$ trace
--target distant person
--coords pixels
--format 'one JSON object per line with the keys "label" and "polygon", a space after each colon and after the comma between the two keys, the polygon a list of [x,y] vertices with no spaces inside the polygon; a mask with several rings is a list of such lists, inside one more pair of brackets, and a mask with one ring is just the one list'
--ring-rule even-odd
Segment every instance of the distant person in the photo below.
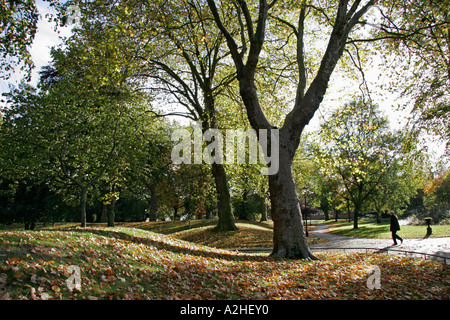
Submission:
{"label": "distant person", "polygon": [[397,245],[397,239],[401,241],[401,243],[403,243],[403,239],[398,235],[395,233],[400,230],[400,226],[397,218],[393,211],[392,211],[389,213],[391,217],[390,220],[390,230],[392,233],[392,238],[394,242],[394,245]]}

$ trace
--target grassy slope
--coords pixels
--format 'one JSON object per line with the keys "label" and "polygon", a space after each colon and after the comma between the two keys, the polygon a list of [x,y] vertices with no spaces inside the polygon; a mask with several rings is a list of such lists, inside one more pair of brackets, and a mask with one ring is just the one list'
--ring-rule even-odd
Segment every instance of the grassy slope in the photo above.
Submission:
{"label": "grassy slope", "polygon": [[[28,232],[10,231],[0,232],[0,293],[4,298],[19,299],[289,299],[293,298],[308,299],[332,299],[336,298],[351,299],[448,299],[449,269],[442,264],[426,260],[393,256],[358,254],[317,254],[322,260],[313,262],[282,260],[275,260],[266,256],[238,254],[182,241],[172,237],[134,228],[117,227],[113,228],[97,228]],[[71,276],[67,269],[71,264],[81,268],[81,291],[69,291],[65,281]],[[381,290],[368,290],[366,283],[374,264],[381,269]]]}
{"label": "grassy slope", "polygon": [[[261,222],[237,220],[236,224],[239,229],[238,231],[220,232],[216,232],[213,230],[217,223],[217,220],[192,220],[190,221],[169,221],[147,222],[122,222],[116,223],[116,226],[140,229],[167,235],[183,240],[216,248],[271,248],[273,244],[273,221]],[[64,229],[69,230],[77,228],[78,224],[74,223],[58,223],[53,226],[38,226],[36,230],[59,230]],[[309,244],[316,244],[326,240],[315,237],[311,234],[308,239]],[[106,227],[106,223],[91,223],[87,227]],[[22,225],[11,226],[4,230],[21,230]],[[311,230],[314,226],[308,228]]]}

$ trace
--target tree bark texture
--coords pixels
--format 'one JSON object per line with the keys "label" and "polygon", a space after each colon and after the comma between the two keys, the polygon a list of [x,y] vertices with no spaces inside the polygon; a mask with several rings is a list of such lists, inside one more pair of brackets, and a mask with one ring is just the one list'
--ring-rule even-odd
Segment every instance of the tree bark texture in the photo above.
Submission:
{"label": "tree bark texture", "polygon": [[150,190],[151,196],[149,210],[149,220],[152,221],[157,221],[158,208],[157,195],[156,184],[154,183],[150,186]]}
{"label": "tree bark texture", "polygon": [[81,226],[82,228],[86,228],[86,213],[87,195],[87,189],[83,188],[81,191],[80,200],[80,210],[81,216],[80,214],[81,222]]}
{"label": "tree bark texture", "polygon": [[267,209],[266,201],[265,196],[266,195],[262,194],[261,199],[261,220],[260,220],[261,222],[266,221],[268,220]]}
{"label": "tree bark texture", "polygon": [[217,225],[215,228],[216,231],[225,231],[238,230],[234,222],[234,219],[231,207],[231,199],[225,170],[222,164],[212,163],[212,172],[214,177],[218,199],[218,203],[217,207],[219,220]]}
{"label": "tree bark texture", "polygon": [[101,216],[100,218],[100,222],[105,223],[107,222],[107,215],[108,209],[108,205],[104,204],[102,206]]}
{"label": "tree bark texture", "polygon": [[309,260],[318,260],[309,249],[304,231],[301,211],[296,190],[292,172],[292,160],[285,151],[280,150],[280,164],[278,173],[274,175],[269,176],[269,186],[272,209],[272,218],[274,222],[274,230],[273,239],[274,245],[272,253],[273,256],[283,258],[299,258]]}

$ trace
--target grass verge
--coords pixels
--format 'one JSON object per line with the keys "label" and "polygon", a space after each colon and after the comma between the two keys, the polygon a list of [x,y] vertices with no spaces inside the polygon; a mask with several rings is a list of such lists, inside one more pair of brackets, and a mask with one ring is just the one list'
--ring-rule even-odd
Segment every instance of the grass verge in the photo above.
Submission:
{"label": "grass verge", "polygon": [[[374,222],[361,221],[363,222],[358,223],[358,229],[353,229],[353,223],[331,222],[329,229],[330,233],[338,235],[359,238],[389,239],[391,238],[390,226],[389,222],[383,222],[378,224]],[[427,226],[417,226],[403,225],[398,233],[403,238],[424,238],[427,231]],[[450,225],[432,225],[432,238],[445,237],[450,237]]]}

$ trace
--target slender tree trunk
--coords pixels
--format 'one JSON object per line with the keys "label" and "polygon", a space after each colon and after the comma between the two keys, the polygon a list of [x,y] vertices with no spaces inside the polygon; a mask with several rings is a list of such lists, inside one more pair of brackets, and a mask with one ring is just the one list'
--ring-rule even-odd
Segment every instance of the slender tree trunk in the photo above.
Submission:
{"label": "slender tree trunk", "polygon": [[116,201],[115,198],[113,198],[109,207],[109,209],[107,215],[107,226],[110,227],[114,227],[115,225],[115,205]]}
{"label": "slender tree trunk", "polygon": [[268,220],[267,211],[266,198],[265,200],[264,192],[261,197],[261,222],[266,221]]}
{"label": "slender tree trunk", "polygon": [[[228,231],[237,230],[232,212],[231,199],[224,165],[213,162],[212,165],[212,173],[214,177],[218,202],[217,207],[219,220],[217,225],[215,228],[216,231]],[[205,113],[203,114],[202,121],[202,133],[211,128],[217,128],[216,123],[216,116],[214,96],[213,92],[211,88],[211,83],[205,86],[207,88],[204,94]]]}
{"label": "slender tree trunk", "polygon": [[174,221],[178,220],[178,207],[176,206],[173,207],[174,213]]}
{"label": "slender tree trunk", "polygon": [[274,233],[273,237],[274,243],[274,247],[272,253],[273,256],[283,258],[298,258],[310,260],[318,260],[309,249],[303,227],[302,216],[292,172],[292,160],[282,148],[280,148],[279,161],[279,170],[277,174],[269,176],[269,186],[272,209],[272,218],[274,222]]}
{"label": "slender tree trunk", "polygon": [[87,195],[87,188],[82,188],[81,192],[80,201],[81,219],[81,226],[82,228],[86,228],[86,213]]}
{"label": "slender tree trunk", "polygon": [[149,211],[149,220],[152,221],[157,221],[158,207],[157,196],[156,185],[154,182],[150,187],[150,191],[151,195]]}
{"label": "slender tree trunk", "polygon": [[358,217],[361,210],[361,206],[358,202],[358,204],[355,204],[354,217],[354,227],[352,228],[357,229],[358,229]]}
{"label": "slender tree trunk", "polygon": [[[111,204],[109,207],[108,213],[107,216],[107,226],[110,227],[114,227],[115,225],[115,209],[116,199],[114,195],[111,200]],[[115,183],[112,187],[112,193],[115,194],[116,187]]]}
{"label": "slender tree trunk", "polygon": [[103,203],[102,208],[100,222],[104,223],[107,222],[107,215],[108,209],[108,205],[104,204]]}
{"label": "slender tree trunk", "polygon": [[329,205],[328,200],[326,196],[322,196],[321,199],[321,208],[324,213],[324,220],[326,221],[330,220],[329,213]]}
{"label": "slender tree trunk", "polygon": [[216,188],[218,199],[218,214],[219,220],[217,225],[215,228],[216,231],[224,231],[237,230],[232,212],[231,201],[227,179],[225,170],[222,164],[212,163],[212,171],[215,181]]}
{"label": "slender tree trunk", "polygon": [[329,221],[330,219],[329,215],[329,211],[327,210],[328,209],[324,210],[324,219],[325,221]]}

